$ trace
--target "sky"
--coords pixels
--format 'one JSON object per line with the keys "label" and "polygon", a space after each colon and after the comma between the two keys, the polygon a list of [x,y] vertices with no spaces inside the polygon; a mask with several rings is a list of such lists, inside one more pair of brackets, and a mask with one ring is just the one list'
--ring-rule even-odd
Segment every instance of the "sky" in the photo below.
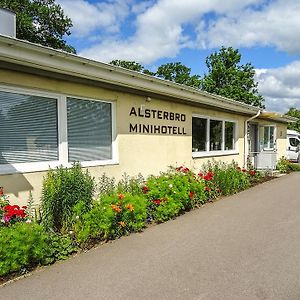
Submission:
{"label": "sky", "polygon": [[250,63],[255,67],[259,92],[265,99],[266,110],[286,113],[291,106],[300,109],[300,44],[299,40],[300,26],[300,0],[144,0],[56,0],[62,7],[66,15],[72,19],[73,23],[70,36],[66,38],[67,42],[76,48],[78,55],[103,62],[109,62],[115,59],[135,61],[153,71],[162,64],[170,62],[180,62],[192,69],[193,74],[203,75],[208,72],[204,61],[208,55],[219,50],[223,46],[238,49],[242,56],[241,64]]}

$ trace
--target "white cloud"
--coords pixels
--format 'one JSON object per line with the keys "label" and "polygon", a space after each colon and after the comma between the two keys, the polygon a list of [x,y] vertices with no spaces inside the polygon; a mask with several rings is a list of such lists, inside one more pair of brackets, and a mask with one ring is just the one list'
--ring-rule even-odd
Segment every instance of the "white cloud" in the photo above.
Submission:
{"label": "white cloud", "polygon": [[254,7],[246,7],[239,11],[229,11],[215,20],[207,23],[200,23],[197,29],[198,33],[198,45],[202,48],[211,48],[223,46],[243,47],[262,46],[274,46],[278,49],[292,53],[300,53],[300,45],[296,37],[300,30],[300,2],[292,0],[278,0],[276,1],[270,1],[268,5],[264,5],[258,9]]}
{"label": "white cloud", "polygon": [[300,61],[294,61],[294,62],[284,67],[271,69],[260,69],[256,70],[256,79],[259,83],[259,92],[265,97],[266,101],[266,109],[271,111],[275,111],[283,113],[287,112],[290,107],[295,107],[300,109]]}
{"label": "white cloud", "polygon": [[103,30],[107,32],[118,32],[120,28],[122,21],[126,18],[130,11],[129,4],[133,1],[129,0],[116,0],[104,2],[103,1],[99,1],[92,3],[85,0],[59,0],[57,1],[62,7],[66,15],[72,19],[73,25],[72,30],[72,34],[78,37],[84,37],[88,36],[97,30]]}
{"label": "white cloud", "polygon": [[159,0],[153,5],[149,7],[142,13],[138,15],[135,22],[136,26],[136,31],[134,35],[125,40],[115,38],[86,48],[79,54],[87,57],[103,61],[109,61],[116,58],[130,60],[135,60],[146,64],[151,63],[160,58],[176,56],[183,47],[190,47],[194,44],[190,37],[185,35],[183,29],[184,25],[198,22],[205,13],[212,11],[216,11],[219,13],[224,13],[241,9],[250,4],[256,4],[261,2],[261,0],[246,0],[242,1],[238,0],[225,1],[217,0],[202,0],[201,3],[197,0],[187,0],[183,1],[173,0]]}

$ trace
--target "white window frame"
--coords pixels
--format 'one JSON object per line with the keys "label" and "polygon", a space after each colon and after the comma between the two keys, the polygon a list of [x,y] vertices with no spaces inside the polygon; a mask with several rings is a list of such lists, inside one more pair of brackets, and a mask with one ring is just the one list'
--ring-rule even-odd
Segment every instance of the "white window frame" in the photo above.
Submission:
{"label": "white window frame", "polygon": [[67,98],[75,98],[81,100],[97,101],[109,103],[111,104],[112,132],[112,159],[106,160],[84,161],[80,162],[82,167],[88,167],[110,165],[119,164],[116,138],[116,105],[115,101],[106,100],[82,97],[77,95],[61,94],[45,91],[10,86],[0,85],[0,92],[17,93],[28,95],[53,98],[57,100],[58,147],[58,160],[54,161],[47,161],[23,163],[7,164],[0,165],[0,175],[35,172],[48,170],[50,168],[55,168],[62,165],[64,167],[70,168],[73,164],[68,161],[68,147],[67,124]]}
{"label": "white window frame", "polygon": [[[277,129],[275,125],[273,124],[262,125],[263,129],[263,137],[262,144],[263,142],[262,149],[264,151],[271,151],[276,150],[277,138]],[[268,145],[269,146],[265,147],[264,142],[264,132],[265,128],[269,128],[268,133]],[[273,145],[274,145],[271,149],[270,144],[270,128],[272,127],[274,128],[273,135]]]}
{"label": "white window frame", "polygon": [[[193,112],[192,117],[193,118],[197,118],[206,119],[207,123],[206,130],[206,150],[204,151],[199,151],[195,152],[194,150],[192,153],[192,158],[205,157],[221,156],[228,155],[235,155],[239,154],[238,145],[238,121],[236,120],[231,119],[214,117],[202,115],[194,113]],[[221,150],[216,150],[210,151],[210,122],[211,120],[222,121],[222,139]],[[234,149],[230,150],[225,150],[225,122],[230,122],[234,123]]]}

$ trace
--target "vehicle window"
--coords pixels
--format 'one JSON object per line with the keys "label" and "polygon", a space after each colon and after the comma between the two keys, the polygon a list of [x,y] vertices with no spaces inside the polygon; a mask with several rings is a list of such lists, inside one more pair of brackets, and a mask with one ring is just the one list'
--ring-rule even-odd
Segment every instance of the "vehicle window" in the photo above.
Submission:
{"label": "vehicle window", "polygon": [[292,147],[297,147],[299,143],[299,140],[295,138],[291,138],[290,137],[289,142]]}

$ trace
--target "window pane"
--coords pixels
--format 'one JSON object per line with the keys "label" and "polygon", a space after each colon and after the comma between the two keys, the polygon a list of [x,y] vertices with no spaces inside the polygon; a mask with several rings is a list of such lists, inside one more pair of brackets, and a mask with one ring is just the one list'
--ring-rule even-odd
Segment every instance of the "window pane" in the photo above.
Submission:
{"label": "window pane", "polygon": [[0,164],[7,164],[58,160],[58,145],[57,122],[57,100],[52,98],[4,92],[0,92]]}
{"label": "window pane", "polygon": [[206,119],[193,117],[192,120],[192,150],[193,152],[202,151],[206,151],[206,139],[207,125],[207,121]]}
{"label": "window pane", "polygon": [[272,126],[270,126],[270,148],[273,149],[274,147],[274,127]]}
{"label": "window pane", "polygon": [[67,109],[69,160],[70,162],[77,161],[85,161],[104,160],[112,158],[112,122],[111,105],[112,104],[98,101],[93,101],[69,98],[67,100]]}
{"label": "window pane", "polygon": [[231,122],[225,122],[225,150],[233,150],[234,148],[234,137],[235,123]]}
{"label": "window pane", "polygon": [[222,146],[222,121],[212,120],[210,120],[210,149],[211,151],[216,150],[221,150]]}
{"label": "window pane", "polygon": [[264,128],[264,148],[269,148],[269,128],[270,127],[266,126]]}

